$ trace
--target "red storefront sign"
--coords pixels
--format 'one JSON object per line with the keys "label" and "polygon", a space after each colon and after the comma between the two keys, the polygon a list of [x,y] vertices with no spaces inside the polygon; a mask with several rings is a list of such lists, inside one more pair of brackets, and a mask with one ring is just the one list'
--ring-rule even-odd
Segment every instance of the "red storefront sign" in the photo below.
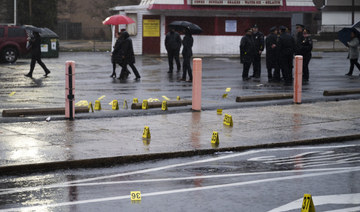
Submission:
{"label": "red storefront sign", "polygon": [[281,6],[283,5],[283,1],[281,0],[192,0],[192,5],[205,5],[209,6],[213,5],[216,6]]}

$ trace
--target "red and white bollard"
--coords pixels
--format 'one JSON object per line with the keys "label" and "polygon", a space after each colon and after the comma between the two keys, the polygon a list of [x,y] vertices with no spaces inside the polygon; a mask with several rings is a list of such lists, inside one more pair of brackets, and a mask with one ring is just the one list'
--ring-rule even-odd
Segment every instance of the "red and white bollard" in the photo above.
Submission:
{"label": "red and white bollard", "polygon": [[199,111],[201,111],[201,96],[202,90],[201,92],[202,86],[202,59],[198,58],[194,58],[193,61],[193,70],[192,89],[192,110]]}
{"label": "red and white bollard", "polygon": [[75,116],[75,62],[73,61],[66,61],[65,76],[65,85],[66,83],[65,92],[65,118],[69,119],[70,120],[74,120]]}
{"label": "red and white bollard", "polygon": [[302,102],[301,98],[302,96],[302,83],[303,65],[303,56],[298,55],[296,56],[295,57],[295,65],[294,84],[294,92],[293,99],[294,103],[299,104],[303,103]]}

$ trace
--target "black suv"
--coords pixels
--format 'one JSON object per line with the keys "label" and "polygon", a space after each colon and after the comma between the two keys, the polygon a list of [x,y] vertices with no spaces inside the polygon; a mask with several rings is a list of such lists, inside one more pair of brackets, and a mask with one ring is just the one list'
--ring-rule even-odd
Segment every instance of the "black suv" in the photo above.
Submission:
{"label": "black suv", "polygon": [[29,51],[26,49],[27,39],[27,34],[25,28],[20,26],[6,25],[0,25],[0,60],[3,62],[13,63],[16,62],[17,58],[22,55],[26,54]]}

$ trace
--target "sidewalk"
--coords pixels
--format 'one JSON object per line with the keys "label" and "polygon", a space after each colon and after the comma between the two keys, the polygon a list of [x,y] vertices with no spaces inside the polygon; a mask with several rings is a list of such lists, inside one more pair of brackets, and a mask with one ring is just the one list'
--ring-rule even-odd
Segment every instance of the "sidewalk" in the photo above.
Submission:
{"label": "sidewalk", "polygon": [[[61,168],[70,168],[108,166],[120,163],[178,156],[185,156],[212,153],[218,151],[232,151],[263,147],[296,145],[323,142],[331,142],[349,139],[360,139],[360,100],[350,100],[335,102],[321,102],[309,104],[253,107],[223,110],[223,115],[217,115],[216,110],[211,110],[199,112],[186,112],[173,114],[153,115],[130,117],[121,117],[94,119],[81,119],[73,121],[41,121],[6,123],[2,123],[0,127],[0,173],[5,174],[9,172],[22,173],[27,171],[46,170]],[[232,115],[234,126],[230,127],[223,125],[224,113]],[[220,143],[218,147],[212,147],[211,140],[213,131],[218,131]],[[151,134],[151,140],[142,140],[143,126],[149,126]]]}

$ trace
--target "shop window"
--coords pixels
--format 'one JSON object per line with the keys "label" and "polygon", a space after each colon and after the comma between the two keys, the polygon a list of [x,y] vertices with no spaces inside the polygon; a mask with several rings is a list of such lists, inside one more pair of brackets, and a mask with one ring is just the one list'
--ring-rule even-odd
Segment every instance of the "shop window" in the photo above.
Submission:
{"label": "shop window", "polygon": [[128,24],[127,27],[127,32],[128,32],[130,36],[136,36],[137,34],[137,27],[138,27],[137,25],[138,21],[137,17],[137,13],[128,13],[125,15],[131,18],[136,22],[132,24]]}

